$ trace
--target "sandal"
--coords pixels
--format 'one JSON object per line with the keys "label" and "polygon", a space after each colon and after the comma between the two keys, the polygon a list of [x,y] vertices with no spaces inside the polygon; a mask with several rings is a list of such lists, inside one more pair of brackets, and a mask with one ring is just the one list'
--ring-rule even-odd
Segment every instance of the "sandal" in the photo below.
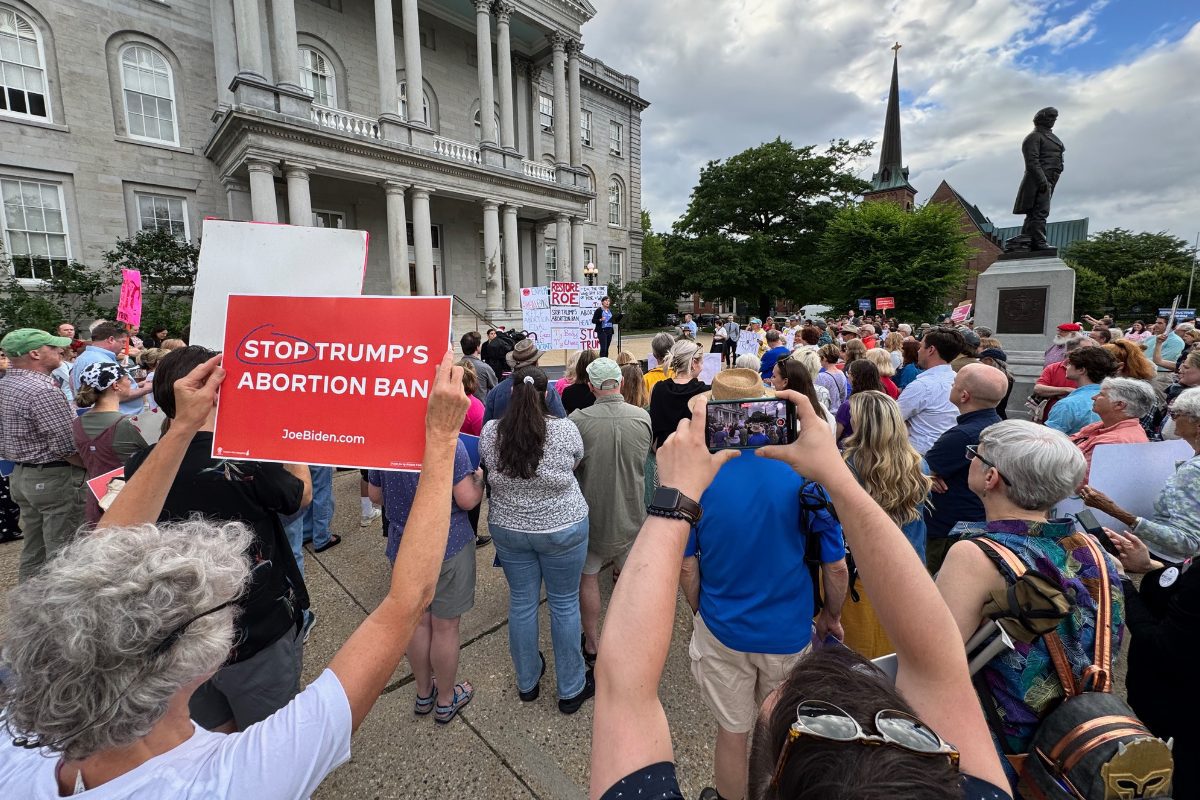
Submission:
{"label": "sandal", "polygon": [[436,705],[435,722],[445,724],[453,720],[461,708],[468,704],[474,696],[474,690],[469,681],[455,684],[453,701],[450,706]]}
{"label": "sandal", "polygon": [[337,534],[331,534],[330,540],[320,547],[313,548],[313,553],[321,553],[341,543],[341,537]]}
{"label": "sandal", "polygon": [[433,711],[437,693],[436,678],[433,682],[431,692],[429,696],[423,697],[417,694],[414,704],[414,714],[418,716],[423,716],[427,715]]}

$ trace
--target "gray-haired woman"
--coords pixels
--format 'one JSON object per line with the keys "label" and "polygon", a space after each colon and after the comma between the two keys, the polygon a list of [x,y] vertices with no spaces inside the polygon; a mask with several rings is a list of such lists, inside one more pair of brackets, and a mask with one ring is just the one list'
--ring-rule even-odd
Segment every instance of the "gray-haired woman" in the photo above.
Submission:
{"label": "gray-haired woman", "polygon": [[194,434],[205,424],[224,373],[215,357],[175,383],[176,415],[168,431],[110,508],[96,533],[67,546],[43,571],[10,593],[8,625],[0,661],[0,718],[16,746],[0,747],[0,796],[54,798],[105,786],[103,797],[136,799],[250,797],[260,800],[308,797],[330,771],[350,758],[350,735],[363,721],[402,657],[416,625],[433,596],[449,531],[452,472],[458,432],[468,406],[460,368],[448,352],[438,368],[426,418],[426,447],[421,479],[386,599],[340,649],[323,674],[277,713],[241,732],[225,735],[202,730],[188,718],[189,696],[227,659],[233,640],[233,605],[253,573],[244,552],[252,536],[242,525],[193,521],[159,528],[148,522],[156,518]]}

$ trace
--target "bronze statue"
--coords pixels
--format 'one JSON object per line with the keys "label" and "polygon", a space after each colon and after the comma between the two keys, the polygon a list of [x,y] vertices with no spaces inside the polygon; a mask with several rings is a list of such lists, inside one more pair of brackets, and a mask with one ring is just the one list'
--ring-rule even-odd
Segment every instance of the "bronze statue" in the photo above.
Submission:
{"label": "bronze statue", "polygon": [[1015,201],[1013,213],[1026,215],[1021,234],[1009,240],[1006,245],[1006,252],[1032,251],[1055,251],[1046,240],[1046,229],[1053,193],[1063,169],[1063,155],[1065,148],[1062,141],[1052,131],[1059,112],[1051,106],[1037,112],[1033,120],[1036,128],[1023,140],[1022,153],[1025,164],[1025,172]]}

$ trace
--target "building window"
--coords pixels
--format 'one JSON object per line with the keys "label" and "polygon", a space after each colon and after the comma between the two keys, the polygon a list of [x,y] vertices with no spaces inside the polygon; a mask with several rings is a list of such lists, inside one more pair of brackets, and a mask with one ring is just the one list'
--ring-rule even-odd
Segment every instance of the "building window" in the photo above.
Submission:
{"label": "building window", "polygon": [[123,49],[121,57],[122,82],[128,132],[134,138],[173,144],[178,143],[175,115],[174,89],[171,69],[165,58],[156,51],[144,45],[132,45]]}
{"label": "building window", "polygon": [[[477,109],[473,115],[473,124],[475,141],[478,142],[482,141],[481,119],[480,110]],[[498,132],[500,128],[500,123],[498,115],[494,114],[493,117],[496,131]]]}
{"label": "building window", "polygon": [[313,227],[324,228],[345,229],[345,215],[339,212],[313,210]]}
{"label": "building window", "polygon": [[0,114],[49,120],[46,73],[41,43],[37,30],[27,18],[8,8],[0,7]]}
{"label": "building window", "polygon": [[624,217],[623,210],[623,191],[622,186],[618,178],[614,176],[610,181],[609,188],[609,224],[615,226],[622,226]]}
{"label": "building window", "polygon": [[539,101],[540,122],[542,130],[547,131],[553,130],[554,118],[554,105],[553,98],[545,94],[539,94]]}
{"label": "building window", "polygon": [[610,283],[620,285],[623,283],[623,252],[614,250],[610,250],[609,257],[609,262]]}
{"label": "building window", "polygon": [[135,193],[138,210],[139,231],[168,231],[178,239],[188,239],[187,205],[185,198],[145,193]]}
{"label": "building window", "polygon": [[[597,222],[597,200],[594,198],[588,201],[587,208],[587,221],[593,223]],[[588,190],[594,193],[596,190],[596,180],[594,175],[591,170],[587,168],[587,186]]]}
{"label": "building window", "polygon": [[558,267],[557,266],[557,251],[556,244],[547,243],[545,247],[545,269],[547,282],[557,280]]}
{"label": "building window", "polygon": [[583,110],[581,114],[581,143],[585,146],[592,147],[592,115],[590,111]]}
{"label": "building window", "polygon": [[[411,121],[408,112],[407,87],[407,81],[402,81],[399,85],[400,111],[402,118]],[[430,126],[429,100],[428,95],[422,90],[422,120],[426,126]]]}
{"label": "building window", "polygon": [[621,156],[623,151],[623,130],[621,124],[610,120],[610,155]]}
{"label": "building window", "polygon": [[312,95],[314,103],[331,108],[337,108],[337,96],[335,72],[328,58],[318,51],[309,47],[300,47],[299,52],[302,84],[304,89]]}
{"label": "building window", "polygon": [[55,264],[67,264],[69,254],[63,207],[62,189],[59,185],[19,179],[0,179],[0,197],[4,203],[3,226],[4,244],[16,277],[27,279],[44,279],[52,276]]}
{"label": "building window", "polygon": [[595,246],[585,245],[584,250],[584,264],[595,264]]}

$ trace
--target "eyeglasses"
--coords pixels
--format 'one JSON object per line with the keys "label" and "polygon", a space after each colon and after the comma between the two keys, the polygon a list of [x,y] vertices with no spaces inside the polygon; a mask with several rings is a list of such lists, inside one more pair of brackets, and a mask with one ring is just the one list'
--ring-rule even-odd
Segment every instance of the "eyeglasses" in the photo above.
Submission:
{"label": "eyeglasses", "polygon": [[966,445],[966,459],[969,461],[977,459],[989,467],[995,469],[1005,484],[1011,487],[1012,485],[1011,481],[1001,473],[999,469],[994,463],[989,461],[978,453],[978,445]]}
{"label": "eyeglasses", "polygon": [[806,700],[797,705],[797,720],[789,728],[786,741],[778,759],[771,785],[777,787],[792,745],[802,734],[825,740],[844,743],[858,743],[870,746],[893,746],[916,754],[935,756],[945,755],[957,770],[959,761],[959,752],[941,738],[938,734],[915,717],[902,711],[887,709],[881,710],[875,715],[874,724],[879,736],[866,734],[856,719],[838,706],[821,701]]}
{"label": "eyeglasses", "polygon": [[1175,420],[1182,416],[1189,418],[1193,418],[1191,416],[1178,409],[1169,409],[1167,412],[1168,416],[1173,420]]}

